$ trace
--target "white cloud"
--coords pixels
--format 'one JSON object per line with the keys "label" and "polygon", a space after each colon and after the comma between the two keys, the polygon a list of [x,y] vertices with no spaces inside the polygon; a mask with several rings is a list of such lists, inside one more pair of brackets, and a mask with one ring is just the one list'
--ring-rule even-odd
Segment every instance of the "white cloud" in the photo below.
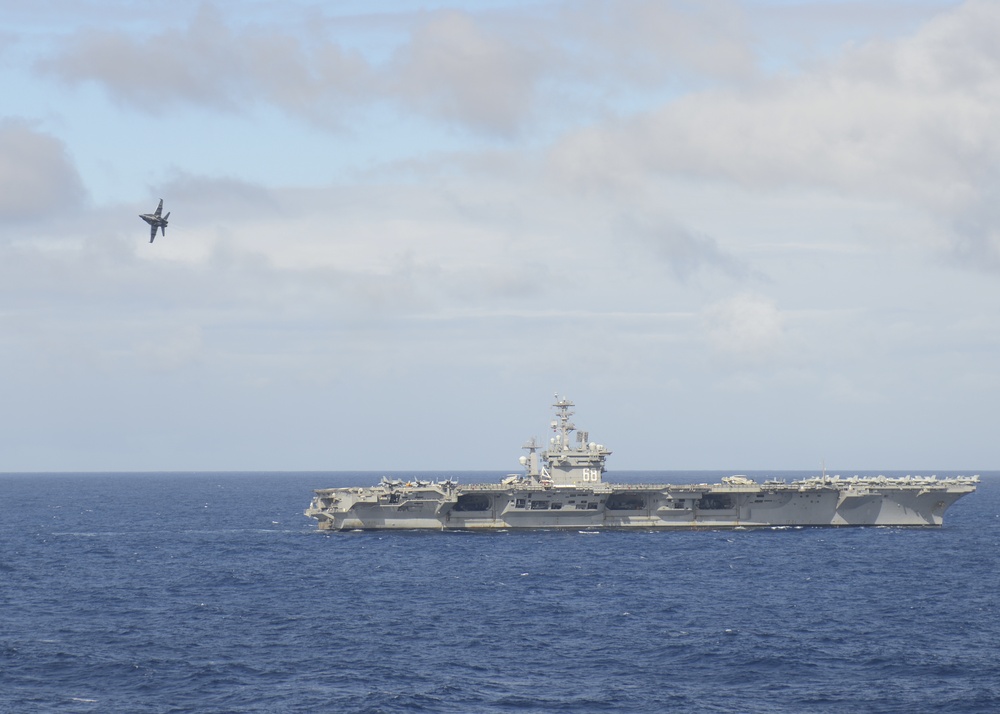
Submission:
{"label": "white cloud", "polygon": [[70,84],[98,83],[116,100],[145,112],[162,115],[180,104],[200,105],[229,111],[244,110],[260,102],[272,103],[317,122],[337,126],[344,99],[370,93],[371,69],[359,53],[345,50],[332,41],[309,42],[295,35],[252,28],[232,29],[226,17],[210,5],[203,5],[187,27],[163,29],[149,36],[115,29],[84,29],[70,36],[56,55],[38,61],[39,71]]}
{"label": "white cloud", "polygon": [[85,197],[84,187],[63,143],[58,139],[34,128],[27,122],[9,118],[0,120],[0,220],[30,220],[40,218],[52,213],[68,213],[80,208]]}
{"label": "white cloud", "polygon": [[427,114],[502,135],[516,133],[523,116],[532,112],[539,75],[544,71],[535,48],[519,45],[492,31],[466,12],[444,12],[434,16],[423,26],[416,30],[410,43],[396,55],[391,82],[393,92]]}
{"label": "white cloud", "polygon": [[703,312],[703,319],[712,346],[720,352],[737,358],[753,361],[777,353],[782,347],[784,336],[784,319],[773,300],[755,294],[745,294],[707,306]]}
{"label": "white cloud", "polygon": [[402,116],[418,115],[475,133],[510,138],[562,114],[557,124],[576,124],[607,112],[607,98],[634,98],[639,91],[707,81],[745,79],[755,67],[748,32],[739,4],[723,0],[705,3],[589,0],[585,2],[465,9],[460,6],[422,13],[392,9],[364,17],[365,31],[394,35],[394,46],[383,61],[352,48],[359,17],[333,12],[321,21],[314,11],[281,10],[281,22],[255,24],[213,5],[201,5],[191,17],[148,31],[111,24],[74,30],[34,66],[41,74],[75,86],[94,82],[124,106],[161,116],[185,105],[245,113],[259,105],[273,106],[322,127],[341,131],[387,104]]}
{"label": "white cloud", "polygon": [[1000,121],[1000,50],[992,38],[1000,32],[1000,4],[971,1],[930,21],[913,36],[863,44],[827,65],[797,74],[689,94],[625,121],[579,130],[556,147],[551,156],[558,175],[581,186],[633,190],[659,175],[732,183],[753,191],[809,188],[839,193],[856,199],[905,205],[954,232],[951,240],[958,255],[985,254],[993,264],[999,251],[991,208],[1000,202],[1000,185],[994,168],[1000,161],[1000,141],[994,128]]}
{"label": "white cloud", "polygon": [[[573,65],[591,77],[613,77],[616,83],[633,82],[643,86],[662,87],[690,81],[746,79],[754,73],[756,62],[752,49],[752,39],[743,5],[729,0],[710,0],[694,3],[671,0],[583,0],[563,4],[561,19],[564,23]],[[578,53],[572,51],[572,44],[577,44]]]}

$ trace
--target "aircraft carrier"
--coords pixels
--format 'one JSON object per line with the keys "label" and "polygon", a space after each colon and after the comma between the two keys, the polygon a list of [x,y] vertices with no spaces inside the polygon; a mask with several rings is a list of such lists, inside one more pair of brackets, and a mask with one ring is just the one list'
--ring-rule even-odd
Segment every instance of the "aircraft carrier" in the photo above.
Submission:
{"label": "aircraft carrier", "polygon": [[450,479],[434,481],[383,478],[376,486],[318,489],[305,515],[316,519],[320,530],[432,529],[436,530],[573,529],[665,529],[830,526],[941,526],[946,510],[961,497],[975,491],[980,477],[849,477],[821,475],[791,482],[772,480],[758,482],[740,474],[727,477],[715,484],[604,484],[605,460],[612,453],[603,445],[590,441],[587,431],[578,431],[572,421],[574,403],[556,398],[551,440],[544,450],[533,439],[524,446],[528,453],[519,458],[525,472],[508,476],[497,483],[460,484]]}

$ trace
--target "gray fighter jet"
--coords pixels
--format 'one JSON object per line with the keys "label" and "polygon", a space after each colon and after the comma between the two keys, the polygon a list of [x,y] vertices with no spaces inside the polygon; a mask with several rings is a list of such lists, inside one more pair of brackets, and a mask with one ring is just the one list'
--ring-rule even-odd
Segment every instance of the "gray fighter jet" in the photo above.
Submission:
{"label": "gray fighter jet", "polygon": [[168,225],[169,211],[166,215],[161,217],[161,213],[163,205],[163,201],[161,198],[154,213],[150,214],[140,214],[140,217],[151,226],[150,242],[151,244],[155,238],[157,227],[161,228],[161,234],[165,236],[165,229]]}

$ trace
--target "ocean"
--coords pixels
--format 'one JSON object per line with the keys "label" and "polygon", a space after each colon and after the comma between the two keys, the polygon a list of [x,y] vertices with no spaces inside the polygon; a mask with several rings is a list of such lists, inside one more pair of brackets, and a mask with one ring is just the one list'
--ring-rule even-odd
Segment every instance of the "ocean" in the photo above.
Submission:
{"label": "ocean", "polygon": [[[376,483],[375,473],[0,474],[0,712],[768,712],[1000,712],[1000,473],[983,473],[980,489],[953,505],[940,529],[885,528],[718,530],[683,532],[385,532],[321,533],[302,514],[315,488]],[[612,472],[607,481],[711,481],[729,473]],[[467,483],[503,475],[478,473],[449,475]]]}

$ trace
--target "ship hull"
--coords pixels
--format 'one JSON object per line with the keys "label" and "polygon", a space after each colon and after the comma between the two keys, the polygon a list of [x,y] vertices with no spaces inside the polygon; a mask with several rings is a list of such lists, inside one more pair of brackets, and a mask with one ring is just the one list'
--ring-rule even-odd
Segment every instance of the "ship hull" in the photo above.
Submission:
{"label": "ship hull", "polygon": [[627,529],[758,528],[812,526],[903,526],[934,527],[942,525],[945,512],[956,500],[976,489],[972,484],[899,483],[895,481],[881,487],[821,483],[766,487],[757,484],[736,486],[678,485],[603,485],[598,490],[578,487],[538,489],[504,488],[494,484],[419,491],[406,488],[330,489],[318,491],[306,514],[317,519],[320,530],[404,530]]}

